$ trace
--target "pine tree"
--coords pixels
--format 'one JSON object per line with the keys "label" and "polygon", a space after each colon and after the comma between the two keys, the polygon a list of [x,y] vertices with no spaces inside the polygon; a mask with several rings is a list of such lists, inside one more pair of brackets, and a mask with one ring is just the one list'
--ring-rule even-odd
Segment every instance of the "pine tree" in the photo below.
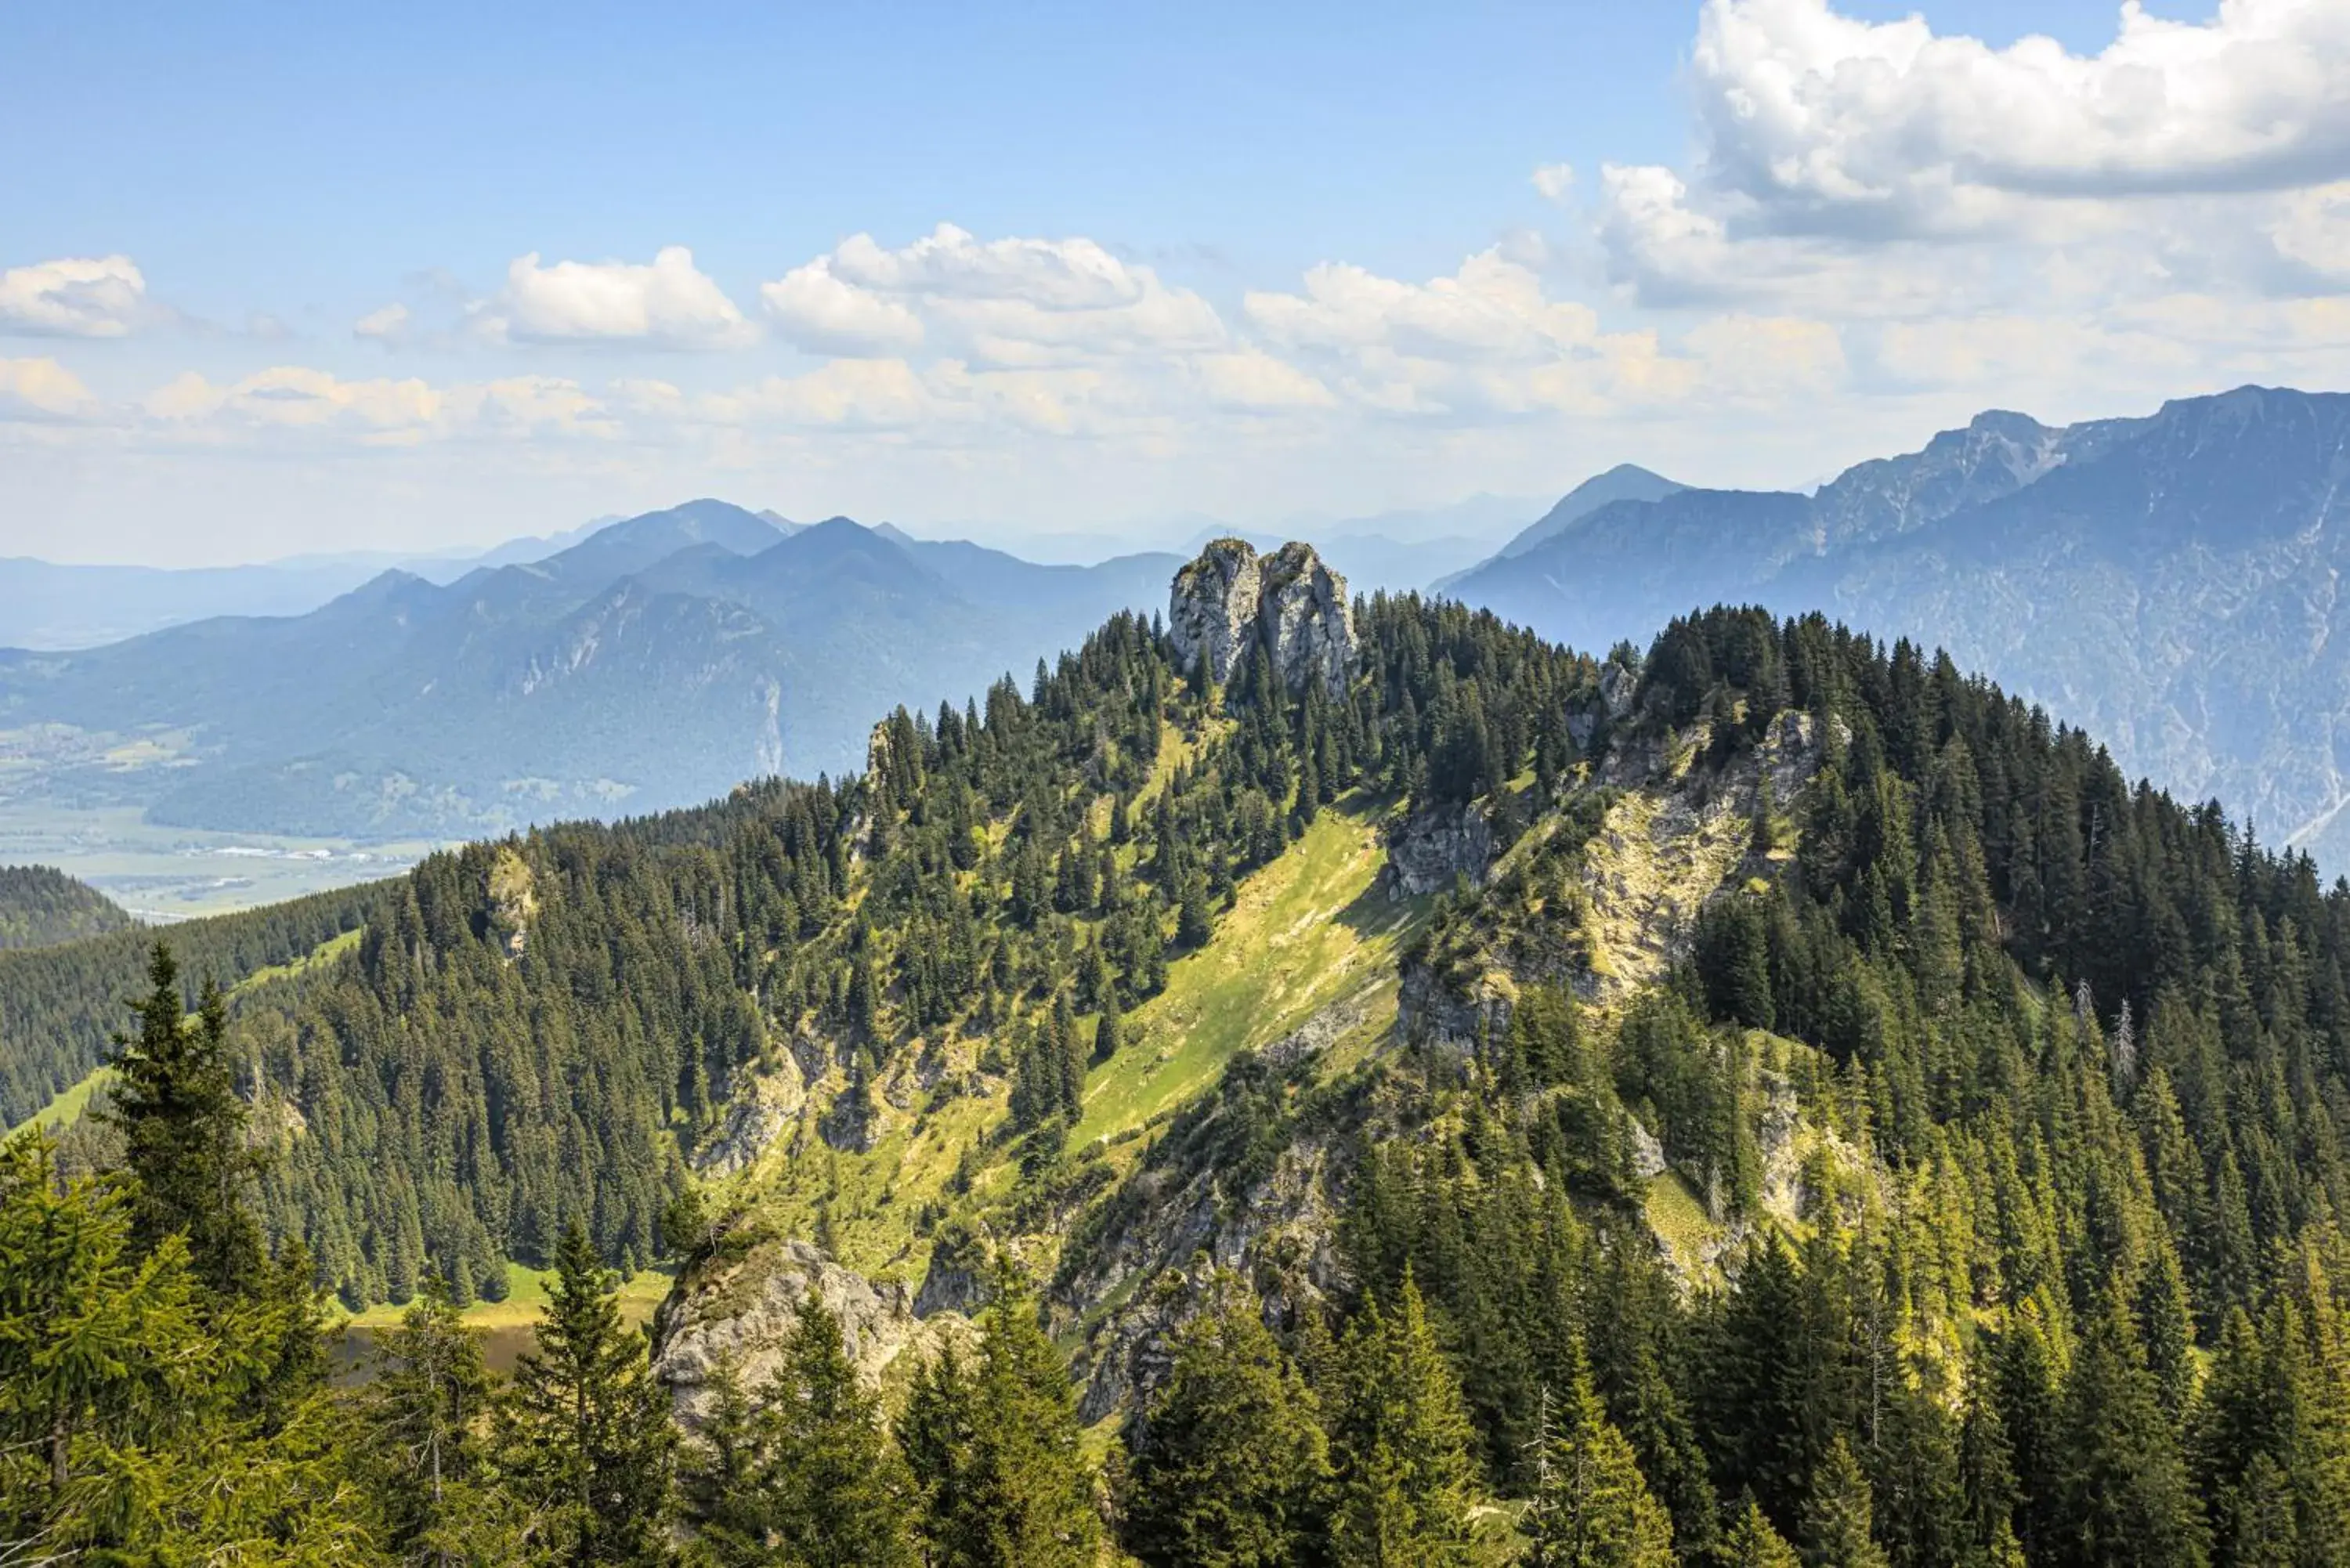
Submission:
{"label": "pine tree", "polygon": [[0,1145],[0,1439],[16,1463],[0,1467],[0,1541],[34,1540],[65,1505],[92,1444],[104,1449],[157,1439],[169,1421],[180,1379],[173,1364],[191,1362],[205,1349],[197,1324],[198,1300],[183,1240],[172,1238],[140,1261],[130,1250],[134,1223],[131,1195],[88,1178],[66,1181],[57,1168],[55,1142],[37,1131]]}
{"label": "pine tree", "polygon": [[1401,1568],[1408,1563],[1444,1568],[1471,1562],[1475,1483],[1469,1446],[1473,1433],[1457,1377],[1439,1346],[1419,1288],[1408,1267],[1392,1313],[1367,1300],[1340,1346],[1345,1386],[1334,1431],[1337,1487],[1332,1528],[1333,1543],[1341,1560],[1372,1568]]}
{"label": "pine tree", "polygon": [[1106,982],[1101,999],[1099,1018],[1096,1027],[1092,1054],[1092,1061],[1097,1064],[1110,1061],[1123,1046],[1124,1028],[1115,982]]}
{"label": "pine tree", "polygon": [[364,1502],[349,1482],[341,1427],[320,1393],[278,1388],[288,1316],[276,1303],[211,1294],[192,1270],[185,1234],[173,1231],[148,1251],[135,1246],[135,1202],[110,1182],[62,1177],[47,1135],[32,1132],[0,1147],[0,1555],[12,1562],[158,1563],[267,1561],[298,1565],[358,1563],[370,1554]]}
{"label": "pine tree", "polygon": [[1220,1280],[1211,1306],[1175,1333],[1168,1378],[1153,1395],[1131,1436],[1125,1534],[1129,1550],[1152,1568],[1274,1568],[1301,1560],[1315,1526],[1328,1471],[1326,1444],[1313,1396],[1263,1323],[1254,1300],[1233,1282]]}
{"label": "pine tree", "polygon": [[773,1560],[769,1545],[774,1501],[765,1484],[773,1462],[761,1421],[731,1355],[717,1358],[704,1383],[709,1400],[696,1429],[680,1451],[677,1465],[678,1499],[682,1517],[693,1531],[696,1559],[715,1568],[758,1568]]}
{"label": "pine tree", "polygon": [[1208,903],[1206,888],[1201,878],[1194,877],[1184,882],[1179,905],[1176,946],[1187,951],[1203,949],[1213,940],[1213,919]]}
{"label": "pine tree", "polygon": [[973,1531],[974,1504],[971,1493],[974,1453],[979,1440],[977,1401],[972,1376],[951,1341],[919,1369],[896,1428],[899,1446],[913,1476],[918,1501],[916,1527],[929,1568],[957,1568],[983,1560],[977,1542],[965,1540]]}
{"label": "pine tree", "polygon": [[573,1563],[638,1564],[660,1561],[675,1441],[666,1400],[650,1375],[643,1337],[622,1323],[617,1303],[617,1284],[576,1222],[566,1229],[556,1256],[556,1276],[536,1330],[536,1348],[520,1357],[498,1417],[502,1465],[524,1500],[548,1519],[547,1536],[556,1550]]}
{"label": "pine tree", "polygon": [[184,1014],[176,963],[167,944],[158,941],[151,952],[148,995],[136,1004],[137,1033],[116,1036],[115,1080],[106,1117],[123,1136],[126,1168],[136,1180],[135,1227],[141,1244],[151,1249],[173,1232],[187,1235],[190,1257],[199,1278],[215,1293],[231,1296],[255,1289],[263,1263],[260,1234],[243,1201],[258,1167],[245,1137],[246,1107],[235,1092],[226,1052],[226,1003],[217,988],[207,983],[193,1021]]}
{"label": "pine tree", "polygon": [[1549,1390],[1544,1390],[1544,1426],[1555,1429],[1537,1434],[1543,1448],[1537,1469],[1537,1488],[1526,1525],[1533,1541],[1531,1568],[1671,1568],[1676,1562],[1669,1515],[1651,1495],[1628,1442],[1609,1420],[1593,1386],[1579,1337],[1570,1345],[1566,1386],[1555,1411],[1549,1408]]}
{"label": "pine tree", "polygon": [[375,1343],[373,1374],[360,1403],[369,1439],[369,1468],[385,1520],[384,1545],[402,1558],[440,1565],[481,1561],[486,1523],[497,1513],[496,1501],[482,1485],[484,1456],[479,1430],[492,1393],[479,1334],[465,1326],[442,1275],[428,1274],[424,1291]]}
{"label": "pine tree", "polygon": [[839,1320],[813,1290],[801,1303],[784,1361],[764,1399],[763,1421],[770,1434],[767,1486],[773,1497],[769,1528],[785,1561],[810,1568],[909,1568],[917,1561],[909,1529],[913,1482],[900,1458],[887,1438],[875,1396],[863,1386],[847,1350]]}
{"label": "pine tree", "polygon": [[2067,1537],[2066,1561],[2090,1568],[2200,1568],[2207,1559],[2201,1506],[2190,1488],[2177,1428],[2166,1414],[2131,1314],[2116,1294],[2086,1327],[2065,1389],[2061,1458],[2062,1526]]}

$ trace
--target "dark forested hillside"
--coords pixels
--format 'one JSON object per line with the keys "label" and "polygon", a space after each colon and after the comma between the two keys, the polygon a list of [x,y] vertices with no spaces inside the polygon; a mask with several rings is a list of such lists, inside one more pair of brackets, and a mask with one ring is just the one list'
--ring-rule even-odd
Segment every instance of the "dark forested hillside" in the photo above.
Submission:
{"label": "dark forested hillside", "polygon": [[[504,1287],[503,1258],[559,1266],[544,1342],[574,1360],[529,1363],[495,1417],[454,1427],[475,1507],[536,1495],[566,1409],[608,1407],[635,1446],[574,1457],[629,1480],[562,1527],[622,1562],[669,1516],[725,1562],[856,1519],[889,1561],[1094,1563],[1104,1531],[1145,1563],[1809,1563],[1857,1565],[2334,1563],[2350,1542],[2350,1342],[2342,1328],[2350,1071],[2350,890],[2228,821],[2129,782],[2094,741],[1917,648],[1756,610],[1706,611],[1599,665],[1450,603],[1377,597],[1306,625],[1311,564],[1237,555],[1222,590],[1187,573],[1170,629],[1124,615],[1028,682],[876,726],[860,776],[749,787],[698,811],[538,833],[438,857],[369,897],[362,934],[304,971],[247,985],[217,1036],[265,1158],[252,1193],[265,1232],[350,1300],[411,1302],[408,1333],[456,1334],[455,1306]],[[679,1266],[652,1356],[616,1349],[596,1256]],[[371,1472],[367,1528],[396,1544],[462,1504]],[[687,1422],[669,1491],[670,1438],[643,1411],[655,1376]],[[1115,1431],[1117,1460],[1098,1478],[1076,1441],[1081,1419]]]}
{"label": "dark forested hillside", "polygon": [[[127,929],[42,950],[0,951],[0,1124],[15,1126],[102,1064],[112,1053],[112,1035],[122,1026],[124,1001],[134,992],[157,932]],[[233,987],[275,967],[296,965],[364,922],[381,889],[364,887],[320,894],[252,911],[193,920],[170,928],[167,938],[190,974]]]}
{"label": "dark forested hillside", "polygon": [[47,946],[127,928],[131,923],[129,915],[98,890],[52,867],[40,866],[0,866],[0,950]]}

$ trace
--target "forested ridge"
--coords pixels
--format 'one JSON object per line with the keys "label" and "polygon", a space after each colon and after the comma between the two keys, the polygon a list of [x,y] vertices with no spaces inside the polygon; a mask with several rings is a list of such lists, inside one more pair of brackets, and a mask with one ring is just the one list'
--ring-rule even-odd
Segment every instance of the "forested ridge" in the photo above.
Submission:
{"label": "forested ridge", "polygon": [[[1262,654],[1219,690],[1135,617],[982,705],[887,720],[859,779],[751,786],[701,812],[540,834],[436,857],[384,893],[354,951],[209,1014],[231,1119],[259,1129],[251,1249],[208,1288],[309,1268],[348,1297],[413,1303],[369,1397],[301,1396],[357,1423],[302,1473],[349,1490],[349,1558],[598,1561],[832,1562],[1241,1563],[2328,1564],[2350,1559],[2350,1330],[2344,1327],[2341,1118],[2350,1084],[2350,890],[2202,808],[2130,785],[2093,742],[1915,649],[1749,609],[1709,611],[1600,666],[1448,605],[1377,597],[1358,607],[1359,670],[1342,701],[1285,691]],[[826,1144],[854,1151],[878,1081],[959,1041],[987,1048],[930,1087],[1003,1106],[976,1160],[1016,1163],[1016,1179],[972,1199],[995,1241],[977,1348],[941,1352],[886,1402],[854,1374],[840,1323],[811,1301],[771,1382],[731,1378],[690,1434],[653,1416],[643,1350],[613,1326],[598,1264],[676,1257],[686,1293],[761,1242],[755,1194],[705,1189],[684,1174],[738,1085],[812,1049],[844,1085],[823,1116]],[[1133,1008],[1331,802],[1393,798],[1399,825],[1469,810],[1492,828],[1494,870],[1435,898],[1400,954],[1406,1006],[1383,1049],[1326,1070],[1311,1054],[1244,1054],[1108,1185],[1065,1139]],[[1143,1283],[1160,1328],[1107,1465],[1089,1459],[1050,1326],[1074,1328],[1090,1259],[1199,1176],[1231,1225],[1309,1158],[1344,1197],[1319,1257],[1223,1251]],[[1722,873],[1650,981],[1628,982],[1599,915],[1616,892],[1586,872],[1663,803],[1716,807],[1696,828]],[[503,1395],[481,1377],[452,1314],[509,1256],[559,1265],[541,1359]],[[5,1206],[109,1205],[122,1179],[74,1188],[19,1143]],[[134,1195],[118,1270],[70,1286],[107,1296],[179,1246]],[[145,1177],[132,1104],[68,1152]],[[458,1481],[424,1489],[404,1437],[422,1421]],[[282,1440],[265,1416],[222,1412],[237,1455]],[[8,1471],[19,1521],[70,1490]],[[137,1403],[95,1401],[89,1431],[116,1443]],[[290,1543],[316,1521],[290,1505],[276,1527]],[[54,1407],[7,1407],[29,1438]]]}
{"label": "forested ridge", "polygon": [[131,923],[127,913],[97,890],[55,868],[44,866],[0,866],[0,950],[53,945],[125,928]]}
{"label": "forested ridge", "polygon": [[[108,1061],[120,1018],[120,1003],[135,991],[155,933],[127,927],[43,950],[0,950],[0,1124],[15,1126]],[[231,986],[271,967],[295,963],[342,933],[360,928],[378,893],[380,885],[332,890],[248,911],[192,920],[171,928],[170,940],[188,972]]]}

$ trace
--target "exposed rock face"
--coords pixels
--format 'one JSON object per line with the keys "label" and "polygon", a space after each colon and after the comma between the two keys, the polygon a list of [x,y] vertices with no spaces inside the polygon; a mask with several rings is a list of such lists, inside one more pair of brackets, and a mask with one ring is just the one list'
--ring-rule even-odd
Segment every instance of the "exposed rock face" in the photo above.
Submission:
{"label": "exposed rock face", "polygon": [[1516,999],[1490,975],[1465,981],[1449,981],[1423,963],[1405,969],[1398,996],[1398,1029],[1400,1038],[1466,1051],[1474,1048],[1481,1040],[1500,1039],[1507,1034]]}
{"label": "exposed rock face", "polygon": [[686,1291],[673,1292],[656,1314],[653,1368],[689,1430],[708,1415],[710,1377],[722,1359],[731,1359],[745,1389],[759,1390],[774,1376],[795,1325],[797,1307],[813,1288],[828,1310],[840,1319],[848,1356],[869,1383],[883,1382],[901,1356],[931,1355],[946,1339],[969,1331],[962,1320],[945,1315],[927,1321],[917,1317],[910,1296],[902,1285],[876,1286],[809,1244],[794,1239],[759,1242],[737,1262],[715,1266]]}
{"label": "exposed rock face", "polygon": [[951,1222],[935,1239],[922,1283],[912,1304],[916,1314],[926,1318],[943,1311],[975,1315],[993,1296],[989,1276],[993,1254],[984,1240],[959,1222]]}
{"label": "exposed rock face", "polygon": [[1388,889],[1391,900],[1450,889],[1456,876],[1466,875],[1472,886],[1482,887],[1493,857],[1492,835],[1486,815],[1471,804],[1455,806],[1437,806],[1417,812],[1391,827],[1388,836]]}
{"label": "exposed rock face", "polygon": [[1310,545],[1294,541],[1271,556],[1260,556],[1247,542],[1229,538],[1214,541],[1177,574],[1171,588],[1169,625],[1179,656],[1187,666],[1204,657],[1212,678],[1222,683],[1258,637],[1271,652],[1284,684],[1294,692],[1317,681],[1333,698],[1343,695],[1357,652],[1345,578],[1324,565]]}
{"label": "exposed rock face", "polygon": [[797,1116],[806,1101],[806,1091],[796,1063],[787,1063],[774,1071],[754,1075],[727,1097],[723,1121],[691,1158],[695,1170],[706,1178],[723,1178],[749,1168]]}
{"label": "exposed rock face", "polygon": [[1133,1407],[1164,1377],[1170,1359],[1169,1334],[1201,1304],[1187,1285],[1201,1283],[1207,1269],[1227,1269],[1253,1282],[1274,1309],[1287,1314],[1337,1292],[1344,1276],[1336,1241],[1347,1168],[1342,1153],[1319,1137],[1305,1136],[1282,1151],[1270,1176],[1243,1194],[1222,1194],[1213,1171],[1149,1170],[1139,1177],[1149,1194],[1134,1224],[1107,1238],[1054,1293],[1053,1306],[1074,1319],[1097,1303],[1118,1303],[1094,1324],[1076,1357],[1080,1420],[1089,1424],[1122,1407]]}

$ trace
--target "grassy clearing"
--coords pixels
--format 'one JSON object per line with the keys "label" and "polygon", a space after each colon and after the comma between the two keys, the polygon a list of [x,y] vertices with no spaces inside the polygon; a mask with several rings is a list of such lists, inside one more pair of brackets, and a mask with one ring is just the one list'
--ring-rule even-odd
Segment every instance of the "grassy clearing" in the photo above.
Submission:
{"label": "grassy clearing", "polygon": [[1421,912],[1416,904],[1388,904],[1372,888],[1385,855],[1378,832],[1384,804],[1354,798],[1321,814],[1297,845],[1243,884],[1234,908],[1219,919],[1214,942],[1170,966],[1167,989],[1128,1016],[1130,1041],[1116,1059],[1096,1069],[1087,1082],[1085,1116],[1071,1142],[1078,1144],[1138,1127],[1206,1089],[1237,1052],[1281,1038],[1324,1007],[1391,975],[1395,940]]}
{"label": "grassy clearing", "polygon": [[[548,1288],[555,1277],[553,1271],[538,1271],[510,1262],[506,1264],[508,1297],[503,1302],[477,1301],[463,1314],[468,1325],[485,1330],[528,1327],[536,1324],[548,1298]],[[648,1323],[671,1286],[671,1277],[666,1271],[648,1270],[625,1282],[619,1295],[622,1315],[631,1323]],[[335,1324],[341,1328],[379,1329],[398,1324],[405,1307],[380,1303],[357,1314],[334,1309]]]}
{"label": "grassy clearing", "polygon": [[[1384,857],[1379,830],[1387,805],[1355,797],[1327,810],[1280,859],[1247,878],[1208,949],[1173,962],[1165,992],[1128,1015],[1128,1041],[1118,1057],[1089,1074],[1084,1121],[1069,1140],[1073,1151],[1103,1143],[1112,1169],[1122,1174],[1147,1147],[1143,1128],[1212,1085],[1235,1053],[1275,1041],[1331,1003],[1361,997],[1361,1020],[1329,1047],[1332,1060],[1360,1061],[1386,1038],[1394,1015],[1396,940],[1426,912],[1422,902],[1389,904],[1373,890]],[[1015,1162],[987,1141],[1007,1111],[1002,1092],[981,1097],[962,1096],[910,1116],[897,1116],[872,1150],[860,1155],[836,1151],[812,1137],[786,1133],[738,1183],[783,1234],[827,1241],[834,1256],[871,1278],[917,1283],[929,1265],[928,1220],[976,1215],[1012,1194],[1020,1179]],[[1171,733],[1160,757],[1170,773],[1178,749]],[[969,1178],[967,1191],[954,1191],[959,1169]]]}
{"label": "grassy clearing", "polygon": [[[57,1132],[78,1121],[87,1112],[92,1098],[113,1078],[112,1069],[102,1066],[59,1092],[45,1106],[8,1131],[8,1137],[37,1125]],[[295,977],[314,967],[356,949],[363,931],[356,929],[327,941],[297,960],[255,971],[229,989],[232,998],[272,981]]]}
{"label": "grassy clearing", "polygon": [[[87,1112],[92,1098],[113,1078],[112,1069],[102,1066],[59,1092],[46,1105],[8,1131],[8,1137],[36,1125],[58,1131],[78,1121]],[[356,929],[328,940],[298,960],[256,971],[230,988],[231,998],[271,981],[290,978],[356,948],[363,932]]]}
{"label": "grassy clearing", "polygon": [[100,1067],[59,1093],[33,1115],[8,1130],[9,1138],[37,1125],[57,1132],[79,1120],[86,1112],[93,1096],[113,1078],[111,1068]]}
{"label": "grassy clearing", "polygon": [[330,962],[344,953],[355,950],[364,935],[363,929],[354,929],[329,940],[305,955],[284,964],[269,966],[255,971],[232,987],[229,993],[232,998],[274,981],[294,978],[314,968]]}
{"label": "grassy clearing", "polygon": [[1648,1180],[1644,1208],[1649,1228],[1670,1248],[1678,1263],[1688,1277],[1698,1277],[1710,1267],[1704,1261],[1704,1249],[1721,1240],[1721,1228],[1714,1223],[1696,1192],[1679,1174],[1669,1170]]}

